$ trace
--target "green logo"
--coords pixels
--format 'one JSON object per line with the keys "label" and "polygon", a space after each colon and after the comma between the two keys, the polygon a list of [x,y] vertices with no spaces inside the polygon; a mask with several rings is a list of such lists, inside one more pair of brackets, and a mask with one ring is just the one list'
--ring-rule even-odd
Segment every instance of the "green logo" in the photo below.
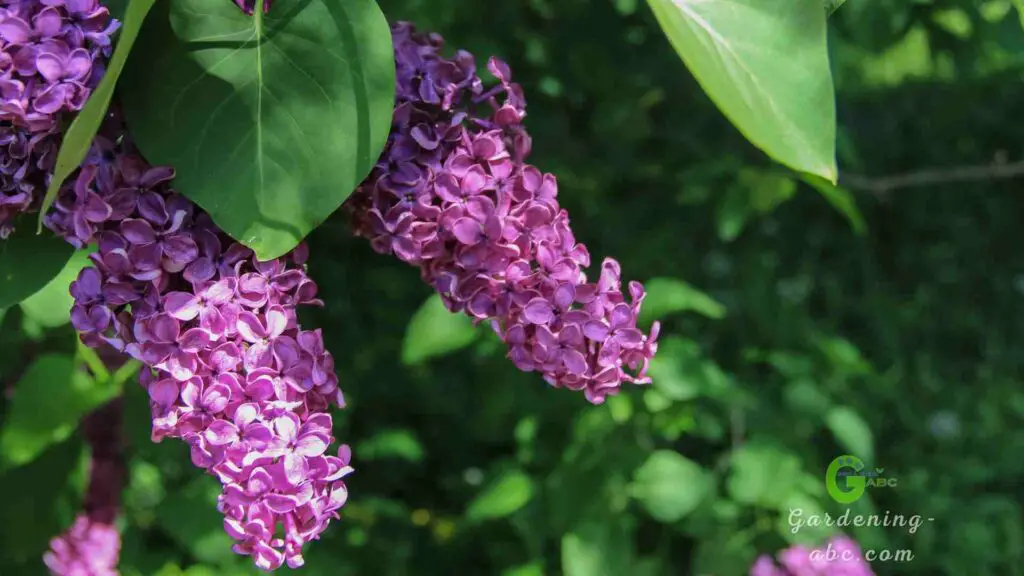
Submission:
{"label": "green logo", "polygon": [[826,471],[825,480],[826,489],[831,497],[840,504],[851,504],[859,500],[868,487],[897,487],[897,478],[883,478],[884,468],[866,469],[865,463],[858,457],[850,455],[843,455],[833,460]]}

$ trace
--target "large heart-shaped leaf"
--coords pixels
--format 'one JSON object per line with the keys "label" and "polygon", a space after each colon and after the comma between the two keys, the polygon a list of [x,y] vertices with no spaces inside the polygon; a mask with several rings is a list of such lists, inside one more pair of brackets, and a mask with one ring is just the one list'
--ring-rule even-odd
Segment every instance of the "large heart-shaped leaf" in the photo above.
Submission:
{"label": "large heart-shaped leaf", "polygon": [[269,14],[244,15],[231,1],[176,0],[161,7],[150,18],[125,72],[133,87],[123,93],[126,116],[140,149],[150,162],[175,166],[177,190],[206,210],[224,231],[255,250],[260,259],[278,257],[293,248],[347,198],[376,162],[389,134],[395,86],[395,71],[389,26],[374,0],[275,0]]}
{"label": "large heart-shaped leaf", "polygon": [[834,93],[826,45],[826,14],[818,0],[648,0],[657,19],[675,49],[706,92],[733,124],[753,143],[778,161],[798,170],[822,176],[832,182],[836,182],[835,139],[836,135]]}

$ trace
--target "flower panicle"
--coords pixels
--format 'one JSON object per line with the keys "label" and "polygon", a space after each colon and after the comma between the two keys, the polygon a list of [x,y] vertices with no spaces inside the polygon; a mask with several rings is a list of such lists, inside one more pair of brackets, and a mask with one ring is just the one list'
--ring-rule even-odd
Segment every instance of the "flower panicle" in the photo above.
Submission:
{"label": "flower panicle", "polygon": [[69,529],[51,541],[49,550],[44,554],[43,561],[53,576],[116,576],[121,544],[120,536],[114,524],[120,508],[120,494],[124,485],[125,473],[121,432],[123,400],[119,397],[87,415],[83,423],[84,432],[91,451],[89,479],[82,512],[78,514]]}
{"label": "flower panicle", "polygon": [[237,553],[251,556],[259,569],[273,570],[285,563],[294,568],[303,565],[302,545],[318,538],[346,501],[348,493],[343,478],[351,472],[349,447],[343,445],[332,454],[327,450],[334,441],[330,406],[345,406],[331,354],[325,350],[320,330],[303,330],[296,319],[297,306],[323,304],[316,297],[317,287],[304,270],[308,252],[304,244],[275,261],[259,261],[249,249],[219,230],[207,214],[172,189],[173,169],[150,166],[136,153],[115,114],[108,123],[74,180],[63,187],[43,223],[76,247],[99,246],[70,288],[74,301],[70,319],[84,342],[94,347],[111,346],[145,364],[139,380],[149,393],[154,441],[177,437],[190,445],[192,462],[219,480],[223,488],[217,505]]}
{"label": "flower panicle", "polygon": [[375,169],[345,205],[353,215],[355,233],[368,238],[376,252],[393,254],[420,269],[423,280],[436,288],[449,309],[489,323],[508,346],[508,355],[519,369],[540,372],[550,385],[583,391],[589,402],[600,403],[624,383],[649,384],[646,369],[657,348],[658,323],[645,335],[636,325],[645,292],[640,282],[629,282],[624,293],[617,260],[604,259],[597,279],[589,281],[584,270],[591,264],[590,251],[572,235],[568,212],[558,204],[556,178],[525,162],[532,144],[524,124],[526,101],[507,64],[492,57],[486,67],[499,83],[485,90],[472,55],[460,50],[450,59],[440,56],[441,36],[417,32],[410,23],[399,22],[392,27],[397,79],[396,106],[387,146]]}

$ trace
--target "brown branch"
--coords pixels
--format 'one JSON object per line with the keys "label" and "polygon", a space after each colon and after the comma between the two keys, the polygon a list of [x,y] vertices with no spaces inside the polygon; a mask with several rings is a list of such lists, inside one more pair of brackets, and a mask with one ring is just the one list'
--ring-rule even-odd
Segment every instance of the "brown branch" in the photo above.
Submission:
{"label": "brown branch", "polygon": [[963,166],[948,168],[935,168],[876,178],[855,174],[841,174],[840,185],[850,189],[883,194],[896,189],[963,182],[973,182],[1008,179],[1024,176],[1024,160],[1012,163],[1000,162],[985,165]]}

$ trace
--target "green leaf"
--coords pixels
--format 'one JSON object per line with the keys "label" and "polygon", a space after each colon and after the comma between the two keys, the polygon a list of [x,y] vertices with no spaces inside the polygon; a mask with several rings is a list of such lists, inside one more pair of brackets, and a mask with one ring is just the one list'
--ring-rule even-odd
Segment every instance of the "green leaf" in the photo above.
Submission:
{"label": "green leaf", "polygon": [[59,238],[51,234],[35,234],[25,217],[17,223],[14,233],[5,240],[0,241],[0,308],[8,308],[20,302],[43,288],[64,268],[74,252],[74,248]]}
{"label": "green leaf", "polygon": [[80,250],[75,252],[62,269],[52,280],[36,293],[21,302],[20,306],[25,314],[43,327],[52,328],[58,327],[68,323],[70,319],[70,311],[73,305],[74,301],[69,291],[70,284],[76,280],[81,270],[89,264],[88,256],[91,250]]}
{"label": "green leaf", "polygon": [[450,312],[444,305],[439,296],[433,294],[420,307],[412,317],[407,327],[402,352],[402,362],[408,365],[418,364],[430,358],[447,354],[469,346],[477,337],[479,333],[467,316]]}
{"label": "green leaf", "polygon": [[235,554],[231,551],[232,539],[223,529],[223,517],[216,509],[219,486],[213,478],[205,476],[199,476],[180,490],[167,496],[157,508],[156,517],[157,524],[196,558],[203,562],[214,563],[230,562]]}
{"label": "green leaf", "polygon": [[471,521],[477,521],[504,517],[509,516],[523,507],[533,498],[535,488],[532,478],[520,470],[510,470],[499,477],[485,488],[470,504],[466,512],[467,519]]}
{"label": "green leaf", "polygon": [[733,124],[754,144],[780,162],[795,169],[821,176],[832,182],[836,181],[835,143],[836,135],[834,94],[826,43],[826,15],[819,0],[732,0],[726,3],[691,0],[647,0],[659,23],[675,49],[706,92]]}
{"label": "green leaf", "polygon": [[799,458],[781,447],[766,442],[750,441],[735,451],[731,458],[731,473],[726,485],[730,496],[737,502],[773,509],[778,508],[793,489],[787,482],[796,477],[803,470]]}
{"label": "green leaf", "polygon": [[106,115],[116,86],[123,69],[147,15],[154,4],[156,0],[128,0],[118,38],[115,48],[102,78],[82,110],[77,114],[65,133],[56,159],[54,171],[39,213],[37,232],[41,232],[43,227],[43,218],[53,203],[62,184],[80,165],[85,158],[89,148]]}
{"label": "green leaf", "polygon": [[390,129],[395,87],[395,70],[389,25],[374,0],[275,0],[271,13],[246,16],[231,2],[200,0],[174,0],[148,20],[139,48],[126,68],[133,87],[123,95],[126,117],[142,153],[152,162],[176,167],[175,188],[208,212],[221,229],[254,250],[261,261],[284,255],[341,205],[372,168],[384,146]]}
{"label": "green leaf", "polygon": [[774,209],[794,196],[797,189],[796,183],[789,173],[782,172],[775,170],[763,170],[744,167],[737,173],[737,184],[748,192],[751,206],[755,211],[762,215],[771,213]]}
{"label": "green leaf", "polygon": [[847,189],[836,186],[822,179],[813,176],[803,175],[802,180],[820,193],[822,197],[846,218],[855,232],[862,235],[866,233],[867,229],[865,221],[858,208],[853,194]]}
{"label": "green leaf", "polygon": [[722,319],[726,314],[725,306],[682,280],[658,277],[652,279],[645,283],[645,287],[647,294],[641,310],[640,321],[646,323],[677,312],[692,311],[712,319]]}
{"label": "green leaf", "polygon": [[385,458],[398,458],[413,462],[421,462],[424,455],[423,447],[414,434],[408,430],[386,430],[376,434],[369,439],[360,443],[356,450],[361,459],[370,460]]}
{"label": "green leaf", "polygon": [[634,474],[632,494],[644,507],[652,517],[662,522],[674,522],[684,517],[694,510],[712,491],[714,482],[709,473],[698,464],[673,451],[667,450],[659,450],[652,453],[645,462]]}
{"label": "green leaf", "polygon": [[13,396],[5,425],[0,432],[0,458],[5,466],[18,466],[32,460],[50,445],[64,440],[72,433],[83,416],[117,395],[118,388],[94,380],[76,366],[76,362],[71,356],[56,354],[47,354],[39,357],[27,370],[18,383]]}
{"label": "green leaf", "polygon": [[544,576],[543,564],[540,561],[518,566],[504,570],[501,574],[501,576]]}
{"label": "green leaf", "polygon": [[[24,466],[8,470],[0,476],[0,491],[8,497],[0,509],[0,559],[31,560],[33,567],[39,566],[39,559],[48,547],[49,540],[64,529],[55,503],[69,482],[70,476],[78,465],[84,447],[77,437],[52,446],[32,462]],[[32,574],[40,573],[33,569]]]}
{"label": "green leaf", "polygon": [[727,191],[724,198],[716,205],[716,220],[718,236],[723,242],[731,242],[737,238],[745,226],[752,213],[749,191],[739,186],[732,186]]}
{"label": "green leaf", "polygon": [[830,16],[844,4],[846,0],[824,0],[824,5],[825,11],[827,16]]}
{"label": "green leaf", "polygon": [[694,342],[676,337],[670,337],[659,343],[658,354],[652,359],[649,369],[649,373],[652,379],[653,390],[657,390],[663,396],[669,399],[680,401],[690,400],[699,396],[702,390],[702,378],[701,364],[704,361],[698,345]]}
{"label": "green leaf", "polygon": [[621,518],[608,518],[601,520],[584,522],[562,537],[561,546],[562,572],[567,576],[619,576],[630,573],[633,566],[633,550],[632,535],[625,524],[625,520]]}
{"label": "green leaf", "polygon": [[1024,0],[1012,0],[1014,6],[1017,10],[1022,27],[1024,27]]}
{"label": "green leaf", "polygon": [[825,418],[827,425],[835,436],[840,445],[855,455],[869,462],[874,462],[874,449],[873,434],[870,427],[856,411],[846,406],[835,406],[828,411]]}

